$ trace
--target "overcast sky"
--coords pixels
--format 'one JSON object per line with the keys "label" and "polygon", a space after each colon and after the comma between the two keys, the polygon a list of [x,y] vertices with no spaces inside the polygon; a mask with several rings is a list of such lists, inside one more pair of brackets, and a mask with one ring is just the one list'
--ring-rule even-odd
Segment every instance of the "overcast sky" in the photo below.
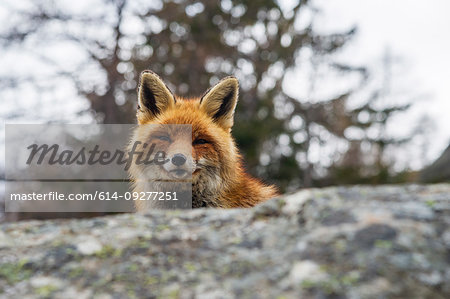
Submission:
{"label": "overcast sky", "polygon": [[[431,139],[429,158],[437,157],[450,142],[450,16],[450,0],[430,0],[426,1],[414,0],[316,0],[317,5],[324,10],[320,17],[319,25],[325,30],[345,29],[352,25],[358,25],[358,33],[355,39],[346,52],[346,58],[355,63],[375,63],[387,46],[395,56],[401,57],[403,73],[397,74],[396,82],[403,84],[412,91],[424,95],[424,99],[418,102],[410,114],[417,115],[426,111],[436,123],[435,135]],[[413,125],[407,122],[416,118],[411,116],[398,125],[403,128]]]}

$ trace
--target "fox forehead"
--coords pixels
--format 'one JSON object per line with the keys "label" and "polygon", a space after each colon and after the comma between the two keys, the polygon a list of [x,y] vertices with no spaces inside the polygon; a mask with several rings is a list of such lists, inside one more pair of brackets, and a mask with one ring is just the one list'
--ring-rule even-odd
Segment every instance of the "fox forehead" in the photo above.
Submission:
{"label": "fox forehead", "polygon": [[188,98],[176,97],[176,104],[172,107],[160,113],[154,118],[150,120],[146,119],[140,120],[140,124],[171,124],[178,125],[187,124],[192,126],[192,134],[194,138],[200,136],[220,136],[224,137],[229,134],[214,122],[214,120],[204,111],[200,107],[200,98]]}

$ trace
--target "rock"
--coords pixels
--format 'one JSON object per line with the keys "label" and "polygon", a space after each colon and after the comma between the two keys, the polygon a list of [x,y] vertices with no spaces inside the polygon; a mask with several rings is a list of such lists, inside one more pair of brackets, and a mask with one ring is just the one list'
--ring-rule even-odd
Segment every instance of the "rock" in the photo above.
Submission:
{"label": "rock", "polygon": [[206,298],[450,298],[450,184],[423,186],[338,187],[306,190],[277,198],[251,209],[222,210],[206,209],[191,211],[153,211],[146,215],[125,214],[87,219],[28,221],[0,224],[0,298]]}
{"label": "rock", "polygon": [[327,276],[325,272],[321,270],[319,265],[313,261],[307,260],[303,260],[305,261],[296,262],[293,266],[290,273],[290,277],[293,284],[310,283],[318,283],[325,280]]}
{"label": "rock", "polygon": [[11,238],[4,233],[5,232],[0,231],[0,251],[3,248],[12,247],[14,243],[13,242],[12,238]]}
{"label": "rock", "polygon": [[94,239],[90,239],[92,240],[87,240],[77,244],[77,249],[81,254],[86,255],[91,255],[102,250],[102,246],[99,242]]}

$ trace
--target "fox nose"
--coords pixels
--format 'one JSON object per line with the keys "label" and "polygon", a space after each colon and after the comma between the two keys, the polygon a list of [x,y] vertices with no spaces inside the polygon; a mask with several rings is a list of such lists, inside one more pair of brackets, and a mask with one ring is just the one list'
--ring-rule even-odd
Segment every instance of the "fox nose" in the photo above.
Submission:
{"label": "fox nose", "polygon": [[174,155],[171,160],[174,165],[178,166],[182,166],[186,161],[186,157],[182,154],[178,153]]}

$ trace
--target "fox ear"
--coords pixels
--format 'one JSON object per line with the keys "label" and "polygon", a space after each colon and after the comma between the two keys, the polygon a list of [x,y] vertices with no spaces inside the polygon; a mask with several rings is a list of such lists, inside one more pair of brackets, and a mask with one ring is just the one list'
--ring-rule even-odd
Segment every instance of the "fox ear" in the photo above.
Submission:
{"label": "fox ear", "polygon": [[155,117],[157,115],[163,111],[175,105],[176,101],[172,93],[159,76],[151,71],[145,71],[141,73],[139,89],[138,90],[138,110],[144,113],[151,118]]}
{"label": "fox ear", "polygon": [[239,88],[238,80],[235,77],[231,76],[223,79],[218,83],[207,91],[202,97],[200,101],[200,108],[204,110],[209,115],[221,126],[226,129],[230,129],[233,125],[233,121],[234,113],[238,98]]}

